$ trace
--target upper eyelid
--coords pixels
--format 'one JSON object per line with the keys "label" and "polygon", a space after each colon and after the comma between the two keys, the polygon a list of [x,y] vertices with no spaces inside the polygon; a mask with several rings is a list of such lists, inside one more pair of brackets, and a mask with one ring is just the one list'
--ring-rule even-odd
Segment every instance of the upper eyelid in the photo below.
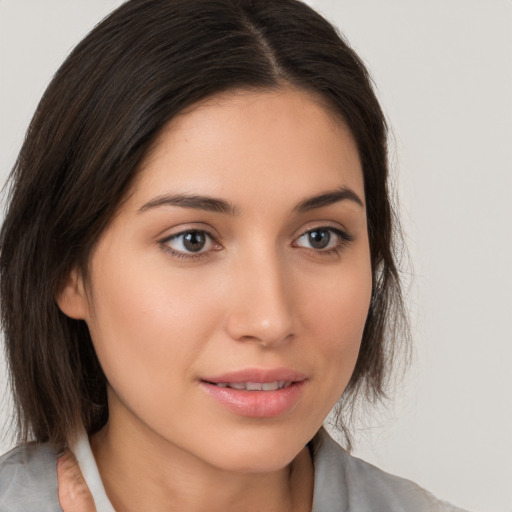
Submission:
{"label": "upper eyelid", "polygon": [[191,252],[184,250],[173,248],[169,243],[170,241],[192,232],[200,232],[205,234],[210,240],[211,246],[220,245],[214,236],[205,229],[200,229],[195,228],[183,230],[165,237],[158,240],[158,244],[166,253],[171,253],[174,257],[188,259],[196,259],[208,256],[213,250],[212,247],[205,251],[201,250],[196,252]]}
{"label": "upper eyelid", "polygon": [[298,240],[309,233],[318,230],[324,230],[333,232],[340,240],[339,244],[344,244],[352,242],[354,240],[354,236],[347,231],[346,230],[330,226],[319,226],[315,228],[309,228],[303,232],[298,236],[294,238],[294,242]]}
{"label": "upper eyelid", "polygon": [[193,232],[199,232],[204,233],[210,237],[214,241],[218,241],[218,236],[209,229],[204,227],[189,227],[191,228],[181,229],[174,233],[162,235],[158,237],[158,242],[164,242],[177,237]]}
{"label": "upper eyelid", "polygon": [[[352,238],[352,236],[345,227],[338,225],[335,226],[327,223],[320,223],[315,225],[300,229],[293,237],[294,240],[312,231],[321,229],[330,230],[342,234],[348,238]],[[162,242],[193,232],[200,232],[204,233],[214,241],[218,243],[220,238],[217,234],[213,233],[210,229],[203,227],[190,227],[171,234],[159,237],[159,241]]]}
{"label": "upper eyelid", "polygon": [[196,232],[203,233],[210,237],[210,238],[214,238],[214,236],[208,231],[204,229],[187,229],[189,230],[184,230],[167,236],[163,239],[167,239],[167,240],[179,237],[179,236],[183,236],[187,234]]}
{"label": "upper eyelid", "polygon": [[204,233],[210,240],[214,244],[220,244],[216,236],[206,229],[202,228],[201,229],[197,228],[191,228],[189,229],[181,230],[181,231],[160,237],[157,241],[158,244],[166,244],[170,241],[176,239],[185,235],[189,233],[196,232]]}
{"label": "upper eyelid", "polygon": [[314,226],[303,229],[294,239],[299,238],[308,233],[312,231],[319,230],[329,230],[342,235],[348,239],[353,239],[353,235],[351,235],[349,231],[345,228],[340,226],[335,226],[327,224],[319,224]]}
{"label": "upper eyelid", "polygon": [[[154,238],[159,242],[193,231],[204,232],[220,244],[225,236],[218,231],[211,223],[202,221],[193,221],[189,222],[183,222],[178,225],[162,230],[161,234]],[[291,239],[295,239],[310,231],[317,229],[329,229],[340,232],[350,238],[352,238],[352,229],[348,227],[338,219],[315,219],[305,223],[299,228],[295,229]],[[232,228],[230,228],[230,232],[229,239],[233,235]],[[164,234],[176,229],[179,231]]]}

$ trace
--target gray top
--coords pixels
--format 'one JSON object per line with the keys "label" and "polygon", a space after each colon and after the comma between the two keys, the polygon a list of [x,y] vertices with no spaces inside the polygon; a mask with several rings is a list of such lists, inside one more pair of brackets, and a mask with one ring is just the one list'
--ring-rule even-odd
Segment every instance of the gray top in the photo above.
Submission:
{"label": "gray top", "polygon": [[[463,511],[438,500],[429,493],[410,481],[388,474],[369,464],[348,454],[322,428],[311,442],[315,475],[313,505],[312,512],[463,512]],[[58,499],[56,464],[56,454],[48,445],[29,444],[12,450],[0,458],[0,512],[62,512]],[[92,473],[99,474],[88,443],[82,443],[81,448],[75,454],[82,469],[93,464]],[[93,494],[99,512],[113,509],[112,504],[102,502],[103,496],[98,496],[98,483],[90,482],[91,467],[84,472],[84,476]]]}

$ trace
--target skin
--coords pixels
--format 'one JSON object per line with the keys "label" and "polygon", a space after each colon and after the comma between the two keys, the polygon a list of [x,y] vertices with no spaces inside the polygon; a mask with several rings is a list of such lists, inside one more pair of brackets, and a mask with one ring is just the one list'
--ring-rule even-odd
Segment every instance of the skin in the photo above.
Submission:
{"label": "skin", "polygon": [[[145,161],[130,192],[92,252],[87,280],[73,270],[57,300],[64,314],[86,320],[97,354],[107,377],[110,418],[104,429],[92,437],[91,444],[108,495],[117,512],[151,511],[310,511],[313,491],[313,469],[308,444],[344,390],[355,365],[371,296],[371,273],[362,170],[355,142],[346,126],[331,115],[311,94],[290,88],[271,91],[237,91],[210,98],[170,121]],[[201,378],[247,368],[289,368],[307,375],[299,398],[289,410],[273,418],[243,417],[214,400],[202,389]],[[235,211],[224,213],[156,202],[165,194],[199,194],[224,199]],[[361,201],[345,198],[323,206],[297,212],[297,205],[311,197],[342,189],[350,189]],[[179,233],[205,230],[213,236],[199,253],[187,252]],[[313,246],[309,233],[320,228],[331,238],[325,249]],[[336,230],[351,236],[347,242]]]}
{"label": "skin", "polygon": [[67,450],[64,454],[59,457],[57,461],[58,491],[58,498],[63,512],[97,512],[92,495],[83,477],[74,454]]}

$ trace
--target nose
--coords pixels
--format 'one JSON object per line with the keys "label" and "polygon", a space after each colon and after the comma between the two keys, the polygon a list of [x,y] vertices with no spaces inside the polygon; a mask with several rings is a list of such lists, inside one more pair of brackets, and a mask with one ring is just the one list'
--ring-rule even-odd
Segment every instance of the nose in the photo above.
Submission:
{"label": "nose", "polygon": [[231,338],[240,341],[255,341],[266,347],[274,346],[284,343],[293,337],[295,310],[293,306],[293,298],[291,282],[285,264],[270,250],[270,254],[256,256],[235,265],[231,287],[231,307],[227,317],[227,331]]}

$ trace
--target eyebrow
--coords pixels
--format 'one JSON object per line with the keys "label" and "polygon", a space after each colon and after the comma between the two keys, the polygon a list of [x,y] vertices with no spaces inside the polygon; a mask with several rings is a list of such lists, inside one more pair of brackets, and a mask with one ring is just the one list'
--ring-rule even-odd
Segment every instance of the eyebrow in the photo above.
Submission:
{"label": "eyebrow", "polygon": [[[151,209],[163,206],[176,206],[236,216],[240,213],[240,209],[234,205],[223,199],[203,195],[187,194],[169,194],[156,197],[143,205],[138,211],[139,214]],[[352,190],[346,187],[342,187],[336,190],[329,191],[304,199],[295,206],[293,211],[300,214],[315,209],[331,205],[344,200],[348,200],[354,202],[364,208],[364,204],[357,194]]]}
{"label": "eyebrow", "polygon": [[196,209],[235,216],[239,213],[238,209],[233,205],[222,199],[202,195],[180,194],[171,194],[156,197],[142,206],[138,211],[140,213],[144,212],[150,209],[166,205]]}
{"label": "eyebrow", "polygon": [[348,200],[354,202],[363,208],[364,208],[363,202],[357,194],[352,189],[345,187],[340,187],[339,189],[319,194],[309,198],[307,198],[300,202],[293,210],[297,213],[304,213],[317,208],[325,207],[344,200]]}

